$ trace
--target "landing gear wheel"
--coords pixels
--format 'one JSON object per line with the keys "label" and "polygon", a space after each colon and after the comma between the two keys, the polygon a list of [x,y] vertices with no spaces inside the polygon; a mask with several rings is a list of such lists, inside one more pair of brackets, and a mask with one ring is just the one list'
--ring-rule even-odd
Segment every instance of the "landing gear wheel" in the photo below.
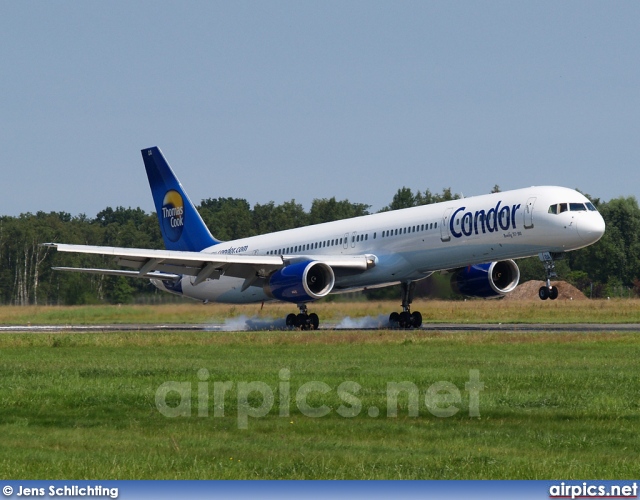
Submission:
{"label": "landing gear wheel", "polygon": [[307,314],[301,313],[297,315],[296,322],[296,326],[300,328],[302,330],[307,330],[309,325],[309,318]]}
{"label": "landing gear wheel", "polygon": [[422,316],[420,312],[416,311],[414,311],[411,315],[411,326],[415,328],[419,328],[422,324]]}
{"label": "landing gear wheel", "polygon": [[409,312],[405,311],[399,314],[399,327],[402,328],[410,328],[411,326],[411,315]]}
{"label": "landing gear wheel", "polygon": [[318,315],[314,313],[308,314],[306,304],[302,303],[303,304],[298,304],[299,312],[297,315],[292,313],[287,315],[286,318],[285,323],[288,328],[297,328],[301,330],[316,330],[319,326],[319,319]]}
{"label": "landing gear wheel", "polygon": [[297,318],[295,314],[291,313],[292,314],[287,315],[286,320],[286,326],[290,328],[296,326],[296,322]]}
{"label": "landing gear wheel", "polygon": [[539,258],[543,263],[545,267],[546,279],[546,286],[539,289],[539,297],[543,300],[549,299],[554,300],[558,298],[558,291],[557,287],[551,285],[551,279],[557,278],[557,274],[555,270],[555,260],[560,260],[565,257],[563,253],[558,253],[544,252],[539,254]]}
{"label": "landing gear wheel", "polygon": [[399,313],[395,312],[391,313],[389,317],[389,328],[396,328],[407,329],[412,328],[419,328],[422,324],[422,316],[420,312],[415,311],[411,314],[410,307],[413,300],[416,285],[416,281],[406,281],[401,283],[402,301],[402,312]]}
{"label": "landing gear wheel", "polygon": [[400,320],[400,316],[398,312],[394,312],[390,314],[389,319],[389,326],[392,328],[397,328]]}
{"label": "landing gear wheel", "polygon": [[550,291],[548,287],[544,286],[539,288],[539,298],[542,300],[547,300],[550,296]]}
{"label": "landing gear wheel", "polygon": [[308,317],[309,325],[311,330],[317,330],[319,325],[319,318],[317,314],[313,313],[311,313]]}

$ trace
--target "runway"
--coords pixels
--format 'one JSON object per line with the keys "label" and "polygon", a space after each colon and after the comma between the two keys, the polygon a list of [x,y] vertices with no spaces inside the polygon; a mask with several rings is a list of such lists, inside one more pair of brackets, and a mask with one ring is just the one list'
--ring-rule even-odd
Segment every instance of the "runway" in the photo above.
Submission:
{"label": "runway", "polygon": [[[260,328],[251,327],[245,328],[231,328],[225,324],[106,324],[104,325],[22,325],[0,326],[0,334],[22,333],[41,334],[87,333],[186,331],[196,332],[271,331],[282,329],[268,327]],[[475,331],[498,332],[640,332],[640,324],[495,324],[481,324],[433,323],[424,325],[416,331]],[[339,325],[327,323],[321,326],[320,331],[375,331],[383,328],[346,328]],[[309,331],[310,336],[314,332]]]}

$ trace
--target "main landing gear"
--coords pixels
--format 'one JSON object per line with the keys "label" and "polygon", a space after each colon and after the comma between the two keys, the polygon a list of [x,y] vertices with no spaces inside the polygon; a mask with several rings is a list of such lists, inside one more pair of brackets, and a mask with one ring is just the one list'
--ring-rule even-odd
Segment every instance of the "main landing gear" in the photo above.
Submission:
{"label": "main landing gear", "polygon": [[402,292],[402,313],[394,312],[390,314],[389,321],[389,326],[392,328],[401,328],[405,329],[412,328],[419,328],[422,324],[422,315],[419,311],[410,312],[410,305],[412,302],[416,284],[414,281],[401,282]]}
{"label": "main landing gear", "polygon": [[543,263],[545,267],[546,277],[546,286],[542,286],[539,290],[539,297],[541,300],[545,300],[549,299],[554,300],[558,298],[558,291],[557,287],[551,285],[551,278],[556,278],[557,274],[555,270],[555,264],[554,257],[559,261],[565,254],[552,254],[549,252],[539,253],[539,258]]}
{"label": "main landing gear", "polygon": [[286,318],[286,326],[290,328],[298,328],[302,330],[317,330],[319,325],[319,319],[318,315],[314,313],[308,314],[306,304],[298,304],[299,311],[298,315],[291,313]]}

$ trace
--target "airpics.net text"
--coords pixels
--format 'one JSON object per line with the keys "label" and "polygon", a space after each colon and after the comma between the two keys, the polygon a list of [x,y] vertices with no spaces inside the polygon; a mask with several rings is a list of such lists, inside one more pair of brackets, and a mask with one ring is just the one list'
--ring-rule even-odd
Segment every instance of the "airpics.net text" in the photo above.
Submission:
{"label": "airpics.net text", "polygon": [[[341,404],[334,409],[318,400],[334,391],[333,387],[322,381],[309,381],[302,384],[294,391],[291,386],[291,371],[287,368],[281,369],[276,390],[263,381],[211,381],[209,371],[203,368],[197,371],[198,381],[195,385],[191,382],[167,381],[157,388],[155,396],[156,407],[161,414],[170,418],[193,416],[192,405],[194,392],[198,418],[210,417],[209,397],[213,396],[213,418],[225,417],[225,402],[235,395],[238,429],[248,429],[249,420],[267,416],[274,408],[277,399],[277,412],[279,417],[290,417],[292,398],[298,411],[306,417],[317,418],[326,416],[333,412],[346,419],[359,416],[363,409],[361,394],[363,387],[355,381],[344,381],[334,388]],[[422,401],[428,413],[440,418],[451,417],[460,411],[463,401],[462,391],[453,383],[446,381],[437,381],[422,391],[415,383],[408,381],[397,382],[391,381],[386,383],[386,418],[398,418],[400,400],[404,401],[402,413],[410,417],[418,417]],[[464,385],[468,407],[468,417],[479,417],[480,393],[484,388],[484,383],[480,381],[480,371],[472,368],[469,372],[469,379]],[[373,419],[379,417],[381,409],[376,406],[369,406],[366,414]]]}

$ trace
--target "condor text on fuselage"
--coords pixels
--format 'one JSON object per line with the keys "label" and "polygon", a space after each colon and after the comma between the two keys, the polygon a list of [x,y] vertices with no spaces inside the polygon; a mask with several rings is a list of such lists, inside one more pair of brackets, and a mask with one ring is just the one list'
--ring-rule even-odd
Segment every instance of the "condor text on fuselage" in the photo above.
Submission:
{"label": "condor text on fuselage", "polygon": [[479,210],[474,213],[470,212],[465,212],[460,219],[460,232],[455,228],[454,221],[460,212],[464,212],[466,207],[461,207],[454,211],[453,215],[450,221],[450,227],[451,233],[454,237],[459,238],[463,236],[471,236],[473,232],[476,234],[489,232],[491,233],[500,230],[507,231],[510,229],[516,229],[516,214],[522,204],[501,207],[502,201],[498,201],[495,207],[488,210]]}

